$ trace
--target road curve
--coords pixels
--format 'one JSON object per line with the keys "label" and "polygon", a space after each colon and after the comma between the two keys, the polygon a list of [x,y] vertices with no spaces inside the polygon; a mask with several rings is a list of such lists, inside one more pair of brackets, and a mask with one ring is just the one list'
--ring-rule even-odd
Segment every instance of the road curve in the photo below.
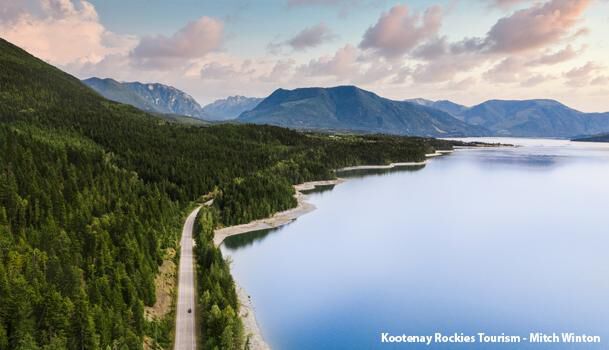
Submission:
{"label": "road curve", "polygon": [[195,272],[194,268],[195,264],[193,246],[193,235],[194,223],[200,208],[200,206],[190,213],[185,222],[182,230],[178,282],[178,293],[176,317],[175,343],[174,350],[195,350],[197,345],[196,338],[196,334],[195,311],[196,307],[195,292]]}

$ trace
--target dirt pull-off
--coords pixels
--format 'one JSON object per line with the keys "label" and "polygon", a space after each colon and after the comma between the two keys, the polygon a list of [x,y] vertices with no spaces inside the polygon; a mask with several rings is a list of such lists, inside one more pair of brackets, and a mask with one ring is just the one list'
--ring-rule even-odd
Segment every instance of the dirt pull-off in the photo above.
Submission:
{"label": "dirt pull-off", "polygon": [[173,297],[175,292],[176,282],[176,269],[177,267],[174,261],[175,255],[176,253],[174,248],[168,248],[163,261],[155,278],[156,303],[150,307],[145,307],[145,316],[147,320],[160,319],[164,318],[171,310],[173,302]]}

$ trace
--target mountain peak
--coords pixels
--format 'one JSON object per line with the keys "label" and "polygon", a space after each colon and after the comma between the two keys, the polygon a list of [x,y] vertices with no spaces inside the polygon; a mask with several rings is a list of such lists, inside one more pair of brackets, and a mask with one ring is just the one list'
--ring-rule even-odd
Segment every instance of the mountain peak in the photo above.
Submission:
{"label": "mountain peak", "polygon": [[410,103],[387,99],[370,92],[351,85],[324,88],[318,87],[301,88],[290,90],[278,89],[251,111],[240,114],[239,120],[246,122],[284,126],[303,129],[323,129],[425,136],[446,136],[487,135],[486,131],[478,127],[471,127],[444,112]]}
{"label": "mountain peak", "polygon": [[214,120],[223,121],[237,118],[242,112],[248,111],[256,107],[262,100],[261,98],[255,98],[238,95],[230,96],[223,99],[219,99],[203,107],[202,111],[205,115],[205,118],[209,120]]}
{"label": "mountain peak", "polygon": [[82,81],[88,86],[106,98],[119,102],[132,105],[138,108],[146,111],[164,114],[175,114],[196,117],[201,117],[202,113],[201,107],[196,100],[186,93],[174,87],[158,83],[124,82],[119,82],[110,78],[100,78],[94,77]]}

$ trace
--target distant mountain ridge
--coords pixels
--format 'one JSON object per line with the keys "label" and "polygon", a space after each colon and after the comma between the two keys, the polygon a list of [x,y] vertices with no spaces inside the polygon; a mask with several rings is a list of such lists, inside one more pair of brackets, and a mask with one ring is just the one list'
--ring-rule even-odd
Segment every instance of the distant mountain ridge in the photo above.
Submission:
{"label": "distant mountain ridge", "polygon": [[609,132],[609,113],[584,113],[571,108],[557,101],[548,99],[518,100],[490,100],[471,107],[466,107],[447,101],[433,101],[421,99],[412,99],[411,101],[442,110],[471,125],[483,126],[497,136],[533,137],[569,138],[585,135],[591,135]]}
{"label": "distant mountain ridge", "polygon": [[390,100],[354,86],[342,86],[330,88],[301,88],[292,90],[278,89],[265,99],[240,96],[232,96],[217,100],[203,107],[190,95],[173,87],[156,83],[121,82],[111,79],[90,78],[82,82],[107,99],[132,105],[145,111],[166,115],[183,116],[219,122],[233,120],[250,123],[269,124],[299,129],[346,131],[439,137],[482,136],[542,137],[551,138],[575,138],[609,133],[609,113],[583,113],[554,100],[545,99],[523,100],[491,100],[469,107],[446,100],[435,101],[421,98],[408,99],[403,101]]}
{"label": "distant mountain ridge", "polygon": [[94,77],[82,81],[87,85],[104,97],[111,100],[118,102],[132,105],[142,110],[150,112],[165,114],[173,114],[201,118],[203,114],[202,108],[194,98],[180,90],[170,86],[157,83],[121,82],[108,78],[104,79]]}
{"label": "distant mountain ridge", "polygon": [[442,111],[410,102],[390,100],[354,86],[340,86],[329,88],[301,88],[292,90],[278,89],[265,99],[252,110],[241,114],[238,121],[261,124],[268,124],[301,129],[313,129],[384,133],[393,134],[440,137],[483,136],[490,134],[485,128],[465,123]]}
{"label": "distant mountain ridge", "polygon": [[145,111],[156,113],[187,116],[210,121],[225,121],[237,118],[243,112],[253,109],[263,99],[240,96],[233,96],[217,100],[203,107],[190,95],[174,87],[157,83],[125,82],[119,82],[113,79],[94,77],[81,81],[104,97],[117,102],[128,104]]}
{"label": "distant mountain ridge", "polygon": [[405,101],[414,103],[433,108],[443,111],[452,115],[457,115],[467,109],[468,107],[446,100],[440,100],[436,101],[420,98],[409,99],[405,100]]}
{"label": "distant mountain ridge", "polygon": [[224,99],[217,100],[203,107],[202,111],[207,119],[212,120],[223,121],[235,119],[242,113],[254,109],[264,98],[260,98],[246,97],[237,95],[235,96],[230,96]]}

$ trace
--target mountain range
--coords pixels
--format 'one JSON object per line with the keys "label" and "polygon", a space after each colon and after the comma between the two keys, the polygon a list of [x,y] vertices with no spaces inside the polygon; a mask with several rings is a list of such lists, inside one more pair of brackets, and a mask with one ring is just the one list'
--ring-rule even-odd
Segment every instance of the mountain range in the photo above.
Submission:
{"label": "mountain range", "polygon": [[262,99],[239,96],[233,96],[215,101],[203,107],[192,97],[186,93],[174,87],[157,83],[125,82],[119,82],[113,79],[92,77],[81,81],[107,99],[134,106],[144,111],[161,114],[186,116],[211,121],[225,121],[236,118],[243,112],[254,108]]}
{"label": "mountain range", "polygon": [[330,88],[303,88],[291,90],[278,89],[265,99],[252,110],[242,113],[237,120],[242,122],[260,124],[268,124],[300,129],[348,131],[443,137],[491,135],[485,128],[468,124],[443,111],[407,101],[395,101],[381,97],[371,92],[360,89],[354,86],[341,86]]}
{"label": "mountain range", "polygon": [[253,109],[264,99],[258,98],[239,96],[231,96],[224,99],[217,100],[203,107],[203,118],[208,120],[225,121],[235,119],[242,113]]}
{"label": "mountain range", "polygon": [[353,86],[341,86],[330,88],[301,88],[292,90],[278,89],[265,99],[240,96],[233,96],[218,100],[203,107],[187,93],[170,86],[155,83],[121,82],[111,79],[90,78],[83,82],[106,98],[119,102],[132,105],[142,110],[161,114],[177,116],[181,115],[208,121],[225,121],[234,120],[245,123],[268,124],[298,129],[343,131],[440,137],[491,136],[566,138],[575,138],[609,133],[609,113],[585,113],[571,108],[554,100],[544,99],[522,100],[491,100],[469,107],[446,100],[435,101],[419,98],[409,99],[402,101],[391,100]]}
{"label": "mountain range", "polygon": [[462,106],[448,101],[432,101],[420,99],[411,100],[418,104],[442,110],[452,115],[456,118],[469,124],[483,127],[496,136],[530,137],[570,138],[586,135],[592,135],[609,132],[609,113],[584,113],[566,106],[555,100],[544,99],[522,100],[489,100],[471,107]]}

